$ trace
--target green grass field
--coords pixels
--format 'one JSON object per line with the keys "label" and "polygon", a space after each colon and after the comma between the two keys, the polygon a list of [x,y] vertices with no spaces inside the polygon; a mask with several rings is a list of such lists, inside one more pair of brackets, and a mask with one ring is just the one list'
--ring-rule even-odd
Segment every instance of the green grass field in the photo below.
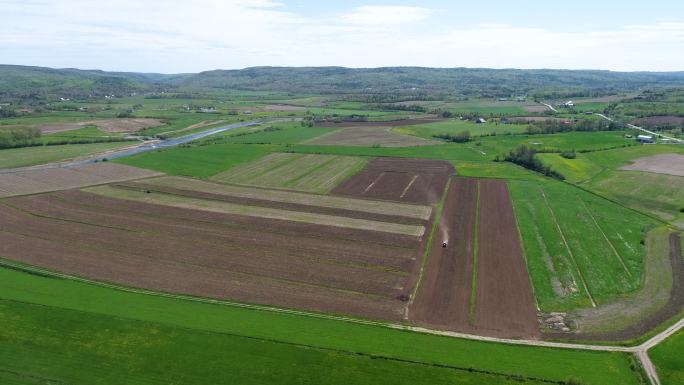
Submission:
{"label": "green grass field", "polygon": [[423,383],[508,384],[506,376],[532,377],[549,381],[565,381],[573,377],[589,385],[637,385],[639,376],[631,369],[632,357],[621,353],[579,351],[505,345],[435,336],[320,318],[264,311],[127,292],[82,283],[0,268],[0,318],[2,322],[0,352],[0,377],[14,383],[67,383],[133,384],[164,383],[202,384],[211,383],[346,383]]}
{"label": "green grass field", "polygon": [[558,171],[565,177],[568,182],[576,183],[580,183],[589,179],[601,172],[603,168],[590,160],[587,155],[588,154],[577,153],[575,159],[567,159],[558,154],[551,154],[538,154],[543,163],[549,166],[554,170]]}
{"label": "green grass field", "polygon": [[620,168],[629,164],[631,160],[659,154],[673,153],[684,154],[684,150],[681,146],[665,145],[649,145],[585,154],[588,161],[601,168],[601,172],[595,172],[593,176],[584,182],[584,187],[615,200],[634,209],[653,215],[684,228],[684,214],[680,211],[684,206],[684,178],[680,177],[645,172],[620,170]]}
{"label": "green grass field", "polygon": [[674,385],[684,383],[684,358],[681,353],[684,352],[684,330],[681,330],[649,351],[649,355],[656,367],[659,376],[663,385]]}
{"label": "green grass field", "polygon": [[274,153],[245,165],[237,167],[216,175],[211,178],[217,181],[254,186],[266,187],[317,193],[327,193],[343,181],[361,170],[367,163],[367,158],[327,155],[280,153]]}
{"label": "green grass field", "polygon": [[[335,128],[313,127],[302,127],[299,122],[289,122],[287,123],[279,123],[267,124],[252,133],[236,135],[229,131],[221,138],[220,142],[235,143],[277,144],[294,144],[304,142],[325,134],[335,131]],[[270,129],[276,129],[271,132]]]}
{"label": "green grass field", "polygon": [[638,288],[641,282],[645,250],[641,243],[647,230],[658,225],[655,221],[597,196],[560,182],[511,181],[509,185],[522,238],[529,270],[538,304],[543,311],[564,311],[580,307],[591,307],[593,302],[600,305],[621,294],[628,293]]}
{"label": "green grass field", "polygon": [[206,178],[238,165],[257,159],[277,149],[279,147],[271,146],[237,145],[228,144],[226,145],[216,145],[185,147],[181,147],[140,154],[125,158],[117,159],[116,162],[142,168],[152,169],[172,175],[179,175]]}
{"label": "green grass field", "polygon": [[454,119],[433,123],[420,125],[395,127],[393,131],[401,134],[412,135],[432,140],[434,135],[447,134],[454,135],[464,131],[469,131],[472,137],[495,134],[499,135],[509,133],[524,133],[527,126],[518,124],[498,124],[490,122],[482,124],[478,124],[473,122]]}
{"label": "green grass field", "polygon": [[0,168],[12,168],[36,165],[41,164],[66,160],[72,158],[105,151],[125,146],[131,145],[131,142],[106,142],[104,143],[80,144],[41,146],[7,149],[0,150]]}

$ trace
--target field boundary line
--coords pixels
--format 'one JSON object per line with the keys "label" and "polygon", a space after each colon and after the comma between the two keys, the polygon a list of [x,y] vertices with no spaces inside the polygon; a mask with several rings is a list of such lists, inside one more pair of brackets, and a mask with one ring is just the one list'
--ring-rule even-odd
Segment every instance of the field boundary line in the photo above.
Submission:
{"label": "field boundary line", "polygon": [[561,237],[572,260],[576,268],[583,286],[591,302],[593,307],[596,307],[597,305],[586,283],[586,281],[572,251],[562,230],[559,224],[555,214],[542,187],[540,186],[540,190],[541,194],[557,228]]}
{"label": "field boundary line", "polygon": [[481,198],[480,194],[481,192],[481,180],[477,179],[476,198],[475,218],[473,238],[473,269],[471,279],[471,288],[468,318],[470,324],[474,326],[477,301],[478,273],[479,233]]}
{"label": "field boundary line", "polygon": [[601,233],[613,252],[616,257],[621,264],[627,274],[631,277],[632,275],[625,263],[622,257],[618,252],[597,221],[589,208],[584,200],[580,198],[580,202],[581,201],[587,213],[590,217],[598,229]]}

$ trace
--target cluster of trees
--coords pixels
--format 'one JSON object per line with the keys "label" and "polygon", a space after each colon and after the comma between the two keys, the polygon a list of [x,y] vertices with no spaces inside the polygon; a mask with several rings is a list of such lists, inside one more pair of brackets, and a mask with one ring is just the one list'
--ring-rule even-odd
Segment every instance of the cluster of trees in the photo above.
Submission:
{"label": "cluster of trees", "polygon": [[544,121],[530,122],[526,130],[526,134],[550,134],[563,132],[580,131],[615,131],[624,129],[623,125],[613,121],[610,122],[605,120],[591,119],[581,119],[564,121],[556,119],[549,119]]}
{"label": "cluster of trees", "polygon": [[4,108],[0,108],[0,118],[10,118],[18,116],[17,112],[13,109]]}
{"label": "cluster of trees", "polygon": [[0,149],[22,147],[33,145],[35,143],[35,139],[40,137],[41,133],[40,129],[33,127],[13,127],[11,128],[0,128]]}
{"label": "cluster of trees", "polygon": [[531,170],[541,173],[544,175],[561,180],[566,179],[563,175],[548,166],[543,164],[541,160],[536,155],[536,151],[533,149],[525,145],[521,145],[512,150],[505,156],[504,161],[510,162]]}
{"label": "cluster of trees", "polygon": [[432,137],[444,140],[445,140],[449,142],[460,143],[465,143],[470,141],[471,140],[471,136],[470,131],[466,130],[458,133],[454,135],[443,133],[445,134],[437,134]]}

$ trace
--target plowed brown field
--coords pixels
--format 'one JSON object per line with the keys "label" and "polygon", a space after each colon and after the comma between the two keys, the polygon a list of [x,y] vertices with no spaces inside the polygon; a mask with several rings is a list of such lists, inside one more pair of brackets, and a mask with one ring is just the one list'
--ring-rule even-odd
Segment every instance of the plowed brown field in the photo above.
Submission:
{"label": "plowed brown field", "polygon": [[[449,190],[436,236],[421,285],[409,313],[411,321],[449,330],[512,338],[534,338],[539,337],[534,299],[519,241],[516,222],[505,182],[496,180],[481,180],[454,177]],[[448,240],[448,248],[441,247],[443,240]],[[477,210],[479,201],[479,215]]]}
{"label": "plowed brown field", "polygon": [[455,171],[453,167],[449,162],[421,159],[391,158],[376,158],[368,164],[366,168],[336,188],[331,192],[334,194],[418,203],[433,204],[439,202],[442,193],[450,175]]}
{"label": "plowed brown field", "polygon": [[[0,256],[88,278],[155,290],[318,311],[350,314],[358,316],[397,321],[402,319],[419,255],[424,244],[424,238],[374,231],[361,230],[211,212],[115,199],[72,190],[40,195],[17,197],[0,200]],[[351,209],[338,212],[352,217],[358,214]],[[377,215],[385,221],[392,217]],[[206,199],[224,199],[209,195]]]}

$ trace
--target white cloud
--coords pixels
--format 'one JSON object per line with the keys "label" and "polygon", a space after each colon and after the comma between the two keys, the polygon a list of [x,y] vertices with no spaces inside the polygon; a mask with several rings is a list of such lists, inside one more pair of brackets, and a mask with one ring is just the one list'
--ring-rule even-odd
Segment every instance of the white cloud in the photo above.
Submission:
{"label": "white cloud", "polygon": [[395,26],[418,23],[427,19],[431,11],[428,8],[407,6],[361,6],[348,13],[342,14],[339,18],[342,22],[352,24],[376,26]]}
{"label": "white cloud", "polygon": [[197,0],[193,2],[120,0],[112,1],[72,0],[0,0],[3,16],[0,25],[0,63],[125,70],[171,72],[190,72],[219,68],[239,68],[258,65],[334,65],[360,67],[411,65],[444,67],[595,68],[622,70],[684,70],[684,22],[674,20],[602,30],[565,31],[547,28],[496,24],[468,25],[466,21],[441,25],[434,23],[432,17],[437,11],[419,7],[391,6],[363,6],[323,18],[292,13],[284,4],[268,0]]}

